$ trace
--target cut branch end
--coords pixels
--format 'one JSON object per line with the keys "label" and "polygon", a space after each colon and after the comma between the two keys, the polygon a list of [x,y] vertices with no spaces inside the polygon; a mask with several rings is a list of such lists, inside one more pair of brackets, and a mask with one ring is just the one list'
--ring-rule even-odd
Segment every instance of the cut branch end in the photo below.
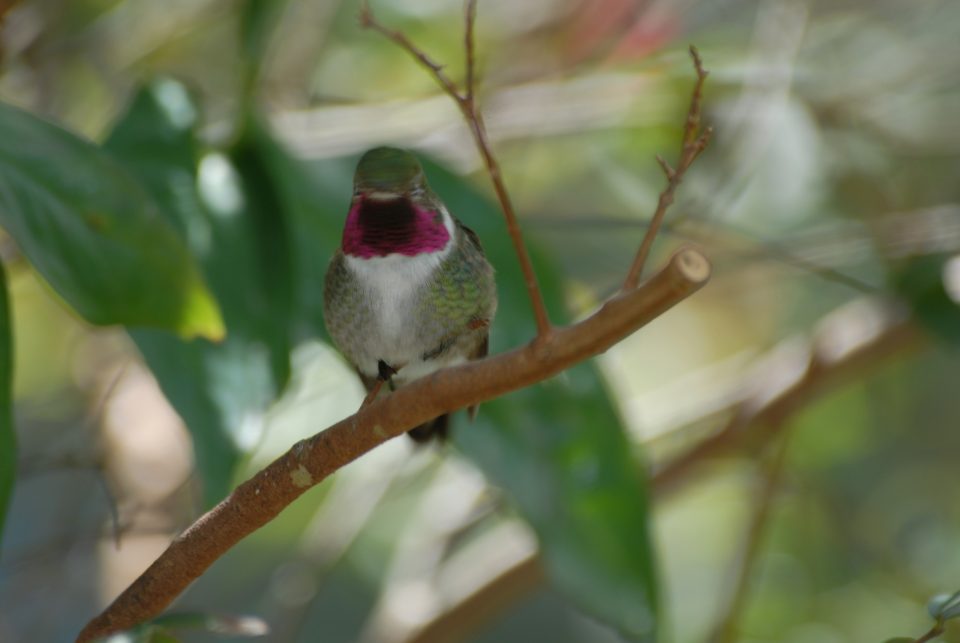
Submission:
{"label": "cut branch end", "polygon": [[697,284],[703,284],[709,279],[712,269],[710,262],[703,254],[692,248],[683,248],[676,253],[673,260],[677,270],[687,281]]}

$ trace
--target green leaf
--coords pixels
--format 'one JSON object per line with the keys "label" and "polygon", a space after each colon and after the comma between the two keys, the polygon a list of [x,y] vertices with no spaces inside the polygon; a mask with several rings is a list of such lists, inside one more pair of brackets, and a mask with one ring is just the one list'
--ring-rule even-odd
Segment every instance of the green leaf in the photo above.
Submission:
{"label": "green leaf", "polygon": [[12,398],[13,376],[13,354],[11,318],[6,274],[2,262],[0,262],[0,543],[2,543],[3,528],[12,493],[16,475],[16,460],[17,448],[13,419]]}
{"label": "green leaf", "polygon": [[205,254],[201,251],[209,244],[212,225],[196,193],[196,166],[200,155],[193,133],[198,123],[199,113],[194,99],[183,84],[168,78],[158,78],[138,91],[122,117],[115,125],[103,148],[131,171],[160,206],[161,213],[187,243],[194,254]]}
{"label": "green leaf", "polygon": [[291,263],[290,268],[294,281],[292,297],[295,303],[292,322],[293,334],[297,339],[328,339],[323,317],[323,283],[330,258],[340,242],[344,220],[351,196],[353,165],[351,161],[327,161],[311,164],[304,163],[292,157],[279,145],[268,137],[262,137],[258,145],[266,167],[275,184],[288,219]]}
{"label": "green leaf", "polygon": [[186,337],[222,338],[224,330],[220,313],[186,247],[164,219],[159,206],[129,173],[95,145],[19,109],[0,104],[0,224],[7,230],[36,269],[69,304],[91,323],[165,328]]}
{"label": "green leaf", "polygon": [[285,211],[258,150],[270,136],[253,123],[233,148],[225,152],[202,152],[194,134],[196,108],[183,86],[170,80],[157,80],[139,92],[124,117],[118,122],[106,145],[145,185],[166,210],[198,259],[222,309],[228,332],[225,341],[215,344],[203,341],[185,342],[167,333],[139,329],[131,334],[167,396],[190,428],[208,505],[220,500],[230,488],[239,457],[259,440],[263,413],[285,384],[289,374],[290,329],[293,303]]}
{"label": "green leaf", "polygon": [[[496,482],[504,487],[536,530],[552,581],[586,610],[615,627],[630,638],[652,642],[656,637],[658,591],[648,520],[649,503],[641,470],[594,363],[583,363],[546,382],[484,404],[474,425],[462,424],[454,434],[455,443]],[[532,313],[520,269],[499,210],[468,188],[460,179],[430,163],[426,168],[430,182],[453,213],[478,233],[497,272],[500,302],[491,337],[493,353],[524,343],[535,335]],[[562,280],[548,260],[533,253],[542,291],[555,323],[564,323]]]}
{"label": "green leaf", "polygon": [[[246,265],[253,269],[248,272],[248,291],[260,295],[260,301],[245,313],[260,322],[254,333],[268,343],[274,375],[282,389],[290,375],[290,339],[289,332],[294,312],[293,287],[293,270],[287,208],[264,150],[277,154],[277,147],[265,126],[253,117],[248,123],[243,136],[229,153],[244,195],[243,217],[248,224],[247,234],[252,241],[252,255],[246,259]],[[236,283],[237,258],[233,258],[233,262],[229,269],[232,283]]]}
{"label": "green leaf", "polygon": [[236,468],[242,455],[259,440],[263,414],[276,395],[278,389],[271,375],[270,360],[264,348],[252,338],[230,335],[226,341],[216,345],[198,340],[187,343],[172,335],[156,331],[138,330],[130,333],[167,398],[183,419],[191,433],[197,466],[203,480],[203,497],[206,506],[211,506],[223,498],[232,487]]}

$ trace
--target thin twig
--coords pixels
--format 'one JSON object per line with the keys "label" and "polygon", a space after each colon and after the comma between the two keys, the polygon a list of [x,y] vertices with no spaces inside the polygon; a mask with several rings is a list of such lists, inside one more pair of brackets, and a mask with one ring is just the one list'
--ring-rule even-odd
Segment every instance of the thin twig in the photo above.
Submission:
{"label": "thin twig", "polygon": [[[880,291],[879,287],[836,269],[826,266],[806,257],[800,252],[788,248],[781,242],[763,239],[727,222],[713,221],[708,226],[690,225],[698,223],[696,219],[665,221],[660,231],[685,241],[705,244],[709,242],[714,250],[722,249],[724,254],[740,261],[764,260],[795,268],[825,281],[836,283],[862,294],[876,294]],[[585,232],[594,233],[618,229],[636,229],[636,220],[630,217],[608,217],[588,215],[581,218],[572,217],[560,219],[555,217],[531,215],[525,219],[534,228],[541,226],[555,231],[560,228],[583,228]],[[741,248],[734,245],[745,241],[755,244],[751,247]],[[806,239],[799,239],[795,236],[791,242],[802,247]],[[733,272],[729,268],[725,272],[729,278]],[[726,235],[733,238],[724,238],[719,235]]]}
{"label": "thin twig", "polygon": [[927,633],[916,639],[913,643],[926,643],[935,639],[945,632],[944,624],[939,620]]}
{"label": "thin twig", "polygon": [[475,60],[475,40],[476,0],[467,0],[466,7],[465,32],[465,64],[466,68],[465,73],[466,76],[464,98],[472,110],[474,110],[476,65]]}
{"label": "thin twig", "polygon": [[463,99],[456,86],[443,70],[443,66],[433,61],[428,55],[413,44],[402,31],[387,28],[376,20],[367,2],[363,2],[360,11],[360,23],[362,27],[374,30],[399,46],[417,59],[420,64],[427,68],[446,93],[453,97],[459,104]]}
{"label": "thin twig", "polygon": [[364,2],[361,7],[360,18],[361,26],[374,30],[406,51],[430,72],[441,87],[456,103],[466,121],[489,175],[505,218],[508,231],[521,267],[536,323],[538,338],[543,339],[551,333],[551,325],[537,280],[520,228],[516,213],[503,180],[501,170],[488,140],[481,112],[476,108],[475,89],[475,58],[474,35],[476,8],[476,0],[466,0],[465,56],[466,60],[466,89],[462,92],[443,70],[443,66],[437,63],[399,31],[390,29],[377,21],[368,3]]}
{"label": "thin twig", "polygon": [[690,50],[697,76],[690,102],[683,133],[680,157],[676,168],[672,168],[660,155],[657,159],[667,179],[667,186],[659,195],[658,204],[625,280],[623,288],[629,290],[637,286],[654,241],[658,233],[666,213],[674,201],[674,195],[688,169],[708,144],[713,132],[711,127],[700,129],[702,105],[702,88],[709,72],[704,69],[697,48],[691,45]]}
{"label": "thin twig", "polygon": [[745,606],[757,557],[761,550],[763,539],[773,508],[773,502],[779,489],[789,441],[789,434],[785,433],[781,437],[764,471],[762,485],[757,494],[755,509],[751,522],[747,530],[742,551],[731,572],[733,591],[711,638],[712,643],[734,643],[736,632],[736,627]]}
{"label": "thin twig", "polygon": [[697,80],[692,94],[685,127],[683,141],[684,151],[690,146],[695,145],[697,140],[700,136],[700,126],[702,106],[702,89],[709,72],[704,69],[700,55],[696,47],[691,44],[689,51],[692,58],[697,76]]}

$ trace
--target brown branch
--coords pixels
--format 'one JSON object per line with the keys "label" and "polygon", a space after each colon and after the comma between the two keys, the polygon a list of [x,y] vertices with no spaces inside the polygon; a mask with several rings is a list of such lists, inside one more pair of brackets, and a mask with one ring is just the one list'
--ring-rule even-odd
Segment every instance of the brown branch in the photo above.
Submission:
{"label": "brown branch", "polygon": [[367,2],[363,2],[360,11],[360,23],[362,27],[374,30],[399,46],[417,59],[419,63],[428,69],[447,94],[454,98],[459,104],[463,99],[458,89],[452,80],[443,72],[443,66],[435,62],[424,52],[415,46],[403,32],[387,28],[376,20]]}
{"label": "brown branch", "polygon": [[443,70],[443,66],[437,63],[400,31],[391,29],[378,22],[367,2],[362,3],[360,15],[361,26],[374,30],[393,42],[412,56],[431,73],[443,90],[455,101],[467,124],[489,175],[506,221],[507,229],[520,265],[533,311],[539,339],[543,339],[551,333],[551,325],[533,267],[520,228],[516,213],[502,177],[501,171],[488,139],[481,112],[477,109],[475,97],[475,58],[474,33],[476,10],[476,0],[466,0],[465,56],[466,60],[466,89],[461,92],[457,86]]}
{"label": "brown branch", "polygon": [[913,643],[926,643],[935,639],[945,632],[944,622],[938,621],[930,630],[920,637],[916,639]]}
{"label": "brown branch", "polygon": [[482,402],[548,378],[570,366],[602,352],[698,290],[709,278],[710,266],[706,258],[692,248],[679,250],[664,268],[641,287],[608,300],[595,314],[574,325],[561,328],[509,352],[433,373],[363,407],[358,412],[310,438],[297,443],[290,450],[240,486],[175,539],[165,552],[129,587],[79,634],[78,641],[87,641],[126,629],[156,616],[194,580],[237,542],[268,522],[305,491],[351,461],[389,439],[439,415]]}
{"label": "brown branch", "polygon": [[657,206],[624,283],[624,289],[629,290],[637,286],[654,241],[658,234],[667,211],[674,201],[675,193],[688,169],[708,144],[712,134],[712,127],[700,129],[702,105],[702,89],[709,72],[704,69],[697,48],[691,45],[690,50],[697,77],[692,94],[683,133],[680,157],[677,167],[673,169],[661,156],[656,157],[667,179],[667,185],[659,196]]}
{"label": "brown branch", "polygon": [[477,0],[467,0],[465,10],[466,14],[465,25],[465,74],[466,76],[464,98],[466,102],[470,104],[472,110],[474,106],[476,66],[475,57],[475,24],[476,20],[477,4]]}
{"label": "brown branch", "polygon": [[[820,330],[807,350],[793,356],[793,370],[799,374],[787,381],[776,375],[786,367],[783,360],[772,359],[783,347],[776,347],[768,357],[760,360],[754,379],[760,382],[779,382],[776,386],[749,393],[730,408],[731,419],[722,430],[692,447],[684,454],[667,463],[652,475],[651,486],[655,498],[659,500],[693,478],[692,474],[712,459],[730,452],[757,430],[765,431],[755,438],[758,448],[777,437],[791,415],[816,399],[821,394],[909,348],[914,348],[921,344],[921,336],[914,324],[897,311],[861,300],[833,312],[820,325]],[[487,585],[475,589],[464,601],[483,606],[488,614],[501,612],[516,600],[513,578],[534,579],[543,565],[535,552],[515,562],[513,568],[505,571]],[[434,631],[431,623],[423,627],[424,636],[416,635],[403,639],[404,643],[432,643],[439,640],[425,635]],[[457,603],[449,606],[434,618],[445,623],[451,614],[459,613],[467,607]]]}

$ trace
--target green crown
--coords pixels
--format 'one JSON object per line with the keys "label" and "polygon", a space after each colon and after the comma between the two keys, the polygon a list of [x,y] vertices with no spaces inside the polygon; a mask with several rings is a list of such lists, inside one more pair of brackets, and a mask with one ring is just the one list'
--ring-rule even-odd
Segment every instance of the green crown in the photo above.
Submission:
{"label": "green crown", "polygon": [[356,170],[354,181],[356,187],[365,190],[377,190],[393,192],[407,192],[424,182],[422,166],[414,155],[407,151],[401,149],[389,147],[377,147],[368,151],[361,157]]}

